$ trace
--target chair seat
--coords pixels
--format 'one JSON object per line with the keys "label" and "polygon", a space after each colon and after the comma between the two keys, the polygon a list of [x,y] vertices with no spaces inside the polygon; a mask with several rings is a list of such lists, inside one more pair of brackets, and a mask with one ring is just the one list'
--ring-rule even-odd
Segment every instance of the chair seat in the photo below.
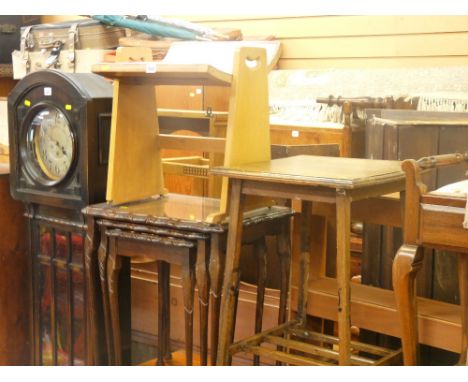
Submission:
{"label": "chair seat", "polygon": [[[465,180],[453,183],[452,183],[439,188],[430,194],[439,195],[450,196],[464,198],[468,195],[468,180]],[[465,215],[463,223],[463,227],[468,230],[468,201],[465,208]]]}
{"label": "chair seat", "polygon": [[436,190],[431,192],[433,194],[440,194],[456,196],[466,196],[468,193],[468,179],[466,180],[465,180],[449,184],[441,187]]}

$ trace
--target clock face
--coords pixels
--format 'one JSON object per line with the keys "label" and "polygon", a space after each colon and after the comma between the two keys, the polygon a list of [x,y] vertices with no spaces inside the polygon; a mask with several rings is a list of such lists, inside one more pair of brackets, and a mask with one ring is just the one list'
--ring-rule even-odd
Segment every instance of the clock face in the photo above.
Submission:
{"label": "clock face", "polygon": [[72,165],[74,156],[74,137],[68,119],[58,108],[51,106],[47,106],[39,111],[32,119],[28,128],[27,135],[27,148],[29,152],[28,159],[32,162],[37,180],[44,184],[48,185],[57,183],[64,179],[68,173]]}

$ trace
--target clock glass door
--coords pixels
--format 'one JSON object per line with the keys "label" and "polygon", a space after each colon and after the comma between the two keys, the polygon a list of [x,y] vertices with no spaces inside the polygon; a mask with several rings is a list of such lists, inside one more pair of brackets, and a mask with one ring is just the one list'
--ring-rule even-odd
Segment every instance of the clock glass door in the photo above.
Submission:
{"label": "clock glass door", "polygon": [[41,110],[34,115],[27,129],[26,136],[26,151],[24,154],[27,159],[28,169],[31,175],[35,180],[44,185],[51,185],[56,184],[63,180],[69,172],[73,164],[75,149],[75,139],[69,121],[66,116],[61,110],[54,106],[46,106],[39,109]]}
{"label": "clock glass door", "polygon": [[85,349],[86,345],[84,285],[83,268],[83,233],[70,230],[70,227],[55,225],[45,223],[34,225],[38,236],[37,248],[37,254],[34,258],[34,265],[37,277],[37,295],[35,292],[36,317],[35,321],[39,335],[36,340],[36,353],[39,357],[37,364],[46,365],[84,365],[86,357]]}

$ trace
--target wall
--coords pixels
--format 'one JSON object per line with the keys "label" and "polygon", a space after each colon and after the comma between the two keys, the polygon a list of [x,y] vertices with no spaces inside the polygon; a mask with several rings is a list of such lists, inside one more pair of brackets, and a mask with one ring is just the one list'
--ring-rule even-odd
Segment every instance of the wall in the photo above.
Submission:
{"label": "wall", "polygon": [[226,16],[191,16],[178,17],[213,27],[229,27],[240,28],[245,36],[273,35],[282,42],[283,52],[279,65],[280,69],[315,68],[335,68],[402,67],[468,65],[468,16],[392,16],[317,16],[277,17],[245,16],[240,17]]}
{"label": "wall", "polygon": [[[376,16],[247,16],[188,16],[172,15],[168,16],[187,20],[213,27],[230,27],[242,29],[244,36],[264,36],[273,35],[282,42],[283,52],[279,65],[280,69],[315,68],[335,68],[402,67],[468,65],[468,16],[394,16],[390,15]],[[77,16],[55,16],[42,16],[43,23],[80,18]]]}

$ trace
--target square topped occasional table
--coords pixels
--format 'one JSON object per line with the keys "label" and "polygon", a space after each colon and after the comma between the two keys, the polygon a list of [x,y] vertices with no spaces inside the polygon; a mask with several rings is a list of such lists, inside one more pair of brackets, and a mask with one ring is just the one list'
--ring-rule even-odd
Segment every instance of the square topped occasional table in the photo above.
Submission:
{"label": "square topped occasional table", "polygon": [[[221,310],[218,355],[218,365],[226,365],[233,353],[241,351],[266,356],[285,363],[303,365],[333,364],[346,365],[356,364],[365,365],[389,364],[400,356],[400,352],[352,342],[350,332],[351,321],[350,312],[351,295],[350,280],[350,244],[351,202],[405,190],[405,178],[399,161],[377,160],[312,156],[296,156],[238,166],[214,168],[212,174],[230,177],[229,201],[230,199],[228,238]],[[301,250],[300,257],[301,270],[298,297],[297,318],[278,327],[256,335],[248,339],[232,344],[230,335],[233,323],[234,293],[238,280],[239,257],[242,232],[243,205],[246,194],[300,200],[305,204],[312,202],[336,204],[337,237],[337,282],[338,338],[313,333],[305,330],[309,253],[300,249],[300,235],[297,228],[305,224],[308,217],[303,213],[295,224],[295,231],[293,235],[293,251],[296,256]],[[331,348],[322,348],[299,340],[317,338],[319,344],[328,343]],[[277,350],[259,346],[263,343],[279,346]],[[334,346],[338,345],[338,351],[331,350]]]}

